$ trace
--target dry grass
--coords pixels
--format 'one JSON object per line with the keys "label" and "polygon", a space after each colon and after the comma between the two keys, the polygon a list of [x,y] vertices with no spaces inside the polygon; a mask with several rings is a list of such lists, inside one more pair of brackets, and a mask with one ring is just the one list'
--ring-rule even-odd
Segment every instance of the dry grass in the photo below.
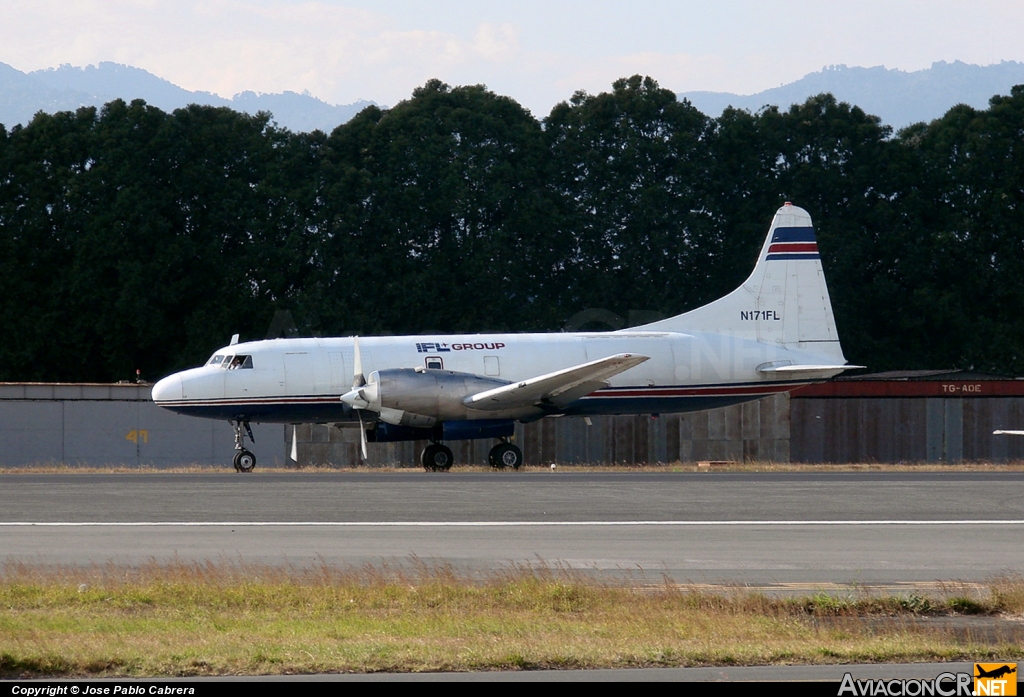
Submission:
{"label": "dry grass", "polygon": [[[545,472],[560,473],[583,472],[768,472],[987,472],[1024,472],[1024,461],[1007,462],[933,463],[879,463],[821,464],[758,462],[744,462],[716,463],[703,466],[696,463],[646,464],[587,464],[557,465],[553,471],[550,465],[528,465],[521,468],[520,472]],[[191,464],[163,467],[116,464],[100,465],[80,465],[50,462],[21,466],[0,466],[0,475],[73,474],[164,474],[172,473],[233,474],[232,467]],[[343,466],[257,467],[254,474],[269,475],[289,473],[357,473],[372,474],[422,471],[421,466]],[[495,472],[492,468],[481,465],[457,465],[447,474]]]}
{"label": "dry grass", "polygon": [[[142,567],[43,568],[9,564],[0,580],[0,677],[59,676],[266,674],[353,671],[414,671],[948,660],[1024,658],[1021,624],[1002,618],[1024,614],[1024,580],[1007,578],[994,582],[982,596],[888,596],[814,594],[798,598],[775,598],[741,589],[714,594],[672,585],[638,588],[597,583],[557,568],[512,568],[472,582],[447,567],[419,566],[412,572],[386,568],[340,570],[325,566],[308,570],[222,564],[152,564]],[[957,618],[967,614],[1009,626],[1013,631],[964,633],[928,624],[934,618]]]}
{"label": "dry grass", "polygon": [[[817,464],[750,461],[752,462],[717,462],[703,465],[696,463],[617,465],[557,465],[555,471],[574,472],[578,471],[595,472],[611,471],[620,472],[825,472],[989,472],[1024,471],[1024,461],[999,462],[939,463],[914,462],[888,463],[829,463]],[[550,466],[525,466],[522,471],[550,471]]]}

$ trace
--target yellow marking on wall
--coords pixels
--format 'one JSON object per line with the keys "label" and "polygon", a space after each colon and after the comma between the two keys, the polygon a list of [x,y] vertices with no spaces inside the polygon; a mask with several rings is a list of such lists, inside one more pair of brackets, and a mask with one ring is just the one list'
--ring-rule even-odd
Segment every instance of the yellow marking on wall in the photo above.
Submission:
{"label": "yellow marking on wall", "polygon": [[131,430],[126,436],[125,439],[137,444],[140,442],[144,444],[148,444],[148,430],[142,429]]}

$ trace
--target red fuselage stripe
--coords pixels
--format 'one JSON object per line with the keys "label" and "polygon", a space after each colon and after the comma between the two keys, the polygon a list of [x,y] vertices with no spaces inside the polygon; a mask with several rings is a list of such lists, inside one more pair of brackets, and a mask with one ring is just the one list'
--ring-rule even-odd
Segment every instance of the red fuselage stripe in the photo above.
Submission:
{"label": "red fuselage stripe", "polygon": [[809,252],[817,252],[818,250],[816,243],[773,243],[769,249],[769,253],[786,253]]}
{"label": "red fuselage stripe", "polygon": [[769,386],[749,386],[730,388],[685,388],[663,389],[640,388],[626,389],[603,389],[589,395],[587,397],[630,397],[651,396],[655,397],[674,396],[731,396],[747,394],[770,394],[794,389],[795,385],[771,385]]}
{"label": "red fuselage stripe", "polygon": [[[769,385],[751,385],[731,387],[712,386],[685,388],[681,387],[655,388],[650,387],[624,388],[604,388],[588,395],[584,398],[668,397],[706,397],[772,394],[792,390],[803,385],[788,383]],[[164,406],[235,406],[272,405],[291,405],[329,403],[339,402],[339,397],[331,395],[319,397],[294,397],[235,399],[227,398],[204,400],[170,400],[159,403]]]}

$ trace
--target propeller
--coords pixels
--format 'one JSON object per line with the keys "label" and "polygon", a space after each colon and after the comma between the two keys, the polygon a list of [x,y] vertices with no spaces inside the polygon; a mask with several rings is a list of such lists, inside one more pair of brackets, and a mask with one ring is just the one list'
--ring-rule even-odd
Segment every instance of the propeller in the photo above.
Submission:
{"label": "propeller", "polygon": [[362,457],[364,461],[368,459],[368,454],[366,434],[362,416],[362,411],[369,408],[371,404],[377,397],[377,384],[368,384],[363,373],[361,355],[358,338],[353,336],[354,344],[354,373],[352,390],[341,396],[341,401],[349,405],[356,411],[359,421],[360,441]]}

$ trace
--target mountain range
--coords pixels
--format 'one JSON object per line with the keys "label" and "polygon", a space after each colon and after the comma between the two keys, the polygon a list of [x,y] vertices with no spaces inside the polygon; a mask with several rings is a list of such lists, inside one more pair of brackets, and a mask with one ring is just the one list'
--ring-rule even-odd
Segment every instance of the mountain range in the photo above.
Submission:
{"label": "mountain range", "polygon": [[[293,131],[306,132],[316,129],[329,132],[374,102],[362,100],[346,105],[332,105],[306,93],[286,92],[269,94],[246,91],[227,99],[208,92],[186,90],[145,70],[104,61],[95,66],[77,67],[68,65],[26,73],[0,62],[0,124],[10,127],[28,123],[39,110],[49,113],[86,106],[100,106],[119,97],[127,101],[138,98],[169,112],[193,103],[228,107],[251,114],[267,110],[277,123]],[[884,123],[898,129],[919,121],[932,121],[960,102],[983,109],[994,94],[1008,94],[1013,85],[1024,84],[1024,63],[1008,61],[986,66],[940,61],[926,69],[910,72],[880,67],[830,66],[787,84],[750,95],[703,91],[678,93],[707,115],[717,117],[727,106],[756,111],[769,104],[784,108],[826,91],[881,118]]]}
{"label": "mountain range", "polygon": [[9,129],[16,124],[27,124],[38,111],[50,113],[76,109],[82,106],[99,106],[118,98],[130,101],[137,98],[168,112],[192,104],[224,106],[252,115],[260,111],[271,112],[279,125],[298,132],[307,132],[316,129],[328,132],[348,120],[371,102],[362,100],[346,105],[331,105],[306,93],[301,94],[289,91],[272,94],[258,94],[247,90],[228,100],[212,93],[186,90],[143,69],[104,61],[97,66],[77,67],[68,65],[25,73],[0,62],[0,123]]}
{"label": "mountain range", "polygon": [[883,122],[897,130],[917,122],[928,122],[942,116],[949,108],[961,103],[984,110],[993,94],[1009,94],[1011,86],[1024,83],[1024,63],[1011,61],[985,66],[980,66],[957,61],[950,63],[940,61],[932,64],[930,68],[911,72],[881,67],[849,67],[844,65],[830,66],[791,83],[750,95],[703,91],[678,93],[678,97],[687,99],[698,109],[709,116],[718,117],[727,106],[756,111],[767,105],[774,105],[784,109],[795,103],[801,103],[811,96],[825,92],[831,93],[840,101],[847,102],[881,118]]}

